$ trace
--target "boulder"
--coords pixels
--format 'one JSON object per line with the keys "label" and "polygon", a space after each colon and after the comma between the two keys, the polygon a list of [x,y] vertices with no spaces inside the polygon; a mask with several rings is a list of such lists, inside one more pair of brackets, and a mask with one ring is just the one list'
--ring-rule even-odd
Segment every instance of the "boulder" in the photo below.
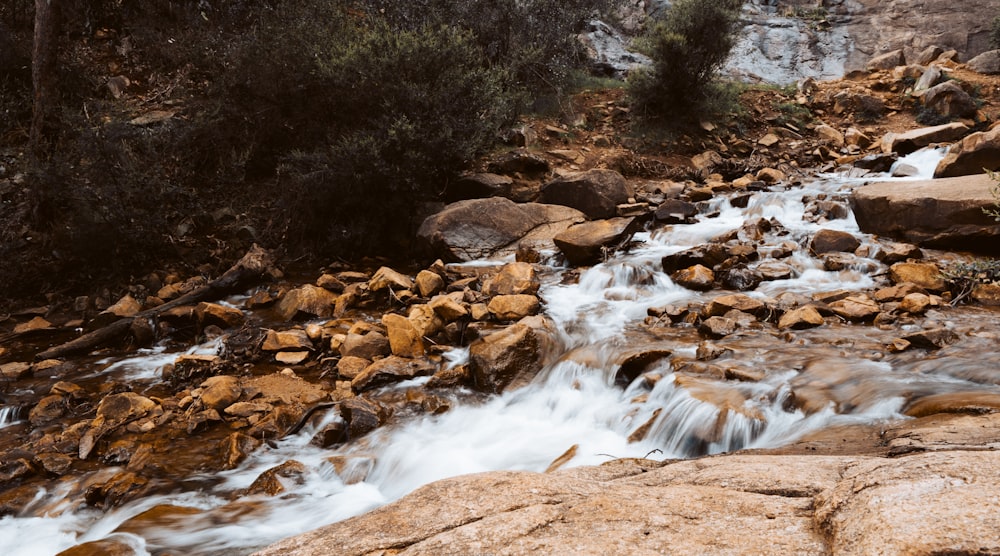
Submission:
{"label": "boulder", "polygon": [[368,289],[373,292],[377,292],[389,289],[393,291],[410,290],[414,289],[414,282],[408,276],[385,266],[379,268],[368,282]]}
{"label": "boulder", "polygon": [[469,316],[469,311],[465,306],[454,299],[450,296],[444,295],[440,295],[431,299],[428,305],[434,312],[439,317],[445,322],[451,322]]}
{"label": "boulder", "polygon": [[488,305],[489,312],[497,319],[503,321],[511,321],[518,320],[525,317],[537,314],[540,308],[540,301],[535,295],[521,294],[519,295],[499,295],[492,298]]}
{"label": "boulder", "polygon": [[242,391],[239,381],[236,377],[224,375],[207,378],[200,386],[202,393],[200,399],[204,408],[222,411],[230,405],[238,401],[241,395]]}
{"label": "boulder", "polygon": [[860,241],[850,233],[837,230],[826,229],[822,229],[815,234],[812,239],[810,245],[811,250],[817,254],[836,252],[842,252],[853,253],[860,245]]}
{"label": "boulder", "polygon": [[829,304],[829,308],[837,315],[849,321],[856,322],[871,321],[880,312],[880,308],[877,302],[863,294],[855,294]]}
{"label": "boulder", "polygon": [[492,279],[484,289],[485,294],[493,296],[502,295],[536,294],[540,286],[540,282],[534,267],[530,264],[525,262],[516,262],[505,265]]}
{"label": "boulder", "polygon": [[372,331],[365,334],[349,333],[340,348],[340,352],[342,356],[352,356],[364,359],[372,360],[389,354],[391,349],[389,341],[386,336],[376,331]]}
{"label": "boulder", "polygon": [[321,286],[307,285],[288,291],[278,303],[276,308],[277,312],[284,320],[288,321],[299,316],[327,318],[334,316],[337,295]]}
{"label": "boulder", "polygon": [[863,232],[893,237],[927,247],[954,248],[969,251],[995,252],[1000,234],[1000,223],[983,213],[983,209],[995,208],[995,200],[992,193],[993,181],[985,174],[971,176],[900,183],[876,183],[855,189],[851,196],[851,203],[858,225]]}
{"label": "boulder", "polygon": [[415,285],[419,294],[424,297],[429,297],[442,291],[445,286],[445,281],[438,273],[427,270],[421,270],[417,275],[415,279]]}
{"label": "boulder", "polygon": [[903,66],[907,64],[903,50],[899,49],[888,52],[874,57],[866,64],[865,68],[868,72],[883,70],[891,70],[898,66]]}
{"label": "boulder", "polygon": [[632,218],[612,218],[605,220],[600,220],[575,224],[554,237],[554,243],[565,256],[569,263],[576,266],[595,264],[602,261],[606,252],[606,248],[615,246],[626,240],[632,229],[636,219]]}
{"label": "boulder", "polygon": [[610,218],[616,216],[616,206],[627,202],[635,195],[631,186],[622,175],[613,170],[595,169],[558,178],[544,185],[541,189],[540,202],[571,207],[579,210],[592,219]]}
{"label": "boulder", "polygon": [[699,213],[696,204],[677,199],[669,199],[660,204],[654,212],[654,218],[659,222],[667,224],[677,224],[693,222],[693,218]]}
{"label": "boulder", "polygon": [[542,351],[543,343],[538,331],[525,323],[519,323],[475,341],[470,347],[469,366],[475,386],[479,390],[490,393],[500,393],[513,383],[530,380],[542,367]]}
{"label": "boulder", "polygon": [[993,171],[1000,170],[1000,126],[996,126],[990,131],[973,133],[950,147],[946,155],[939,163],[935,170],[934,177],[940,178],[982,174],[984,169]]}
{"label": "boulder", "polygon": [[944,277],[936,264],[932,263],[896,263],[889,268],[889,277],[892,282],[896,284],[904,284],[908,283],[919,287],[926,291],[939,292],[944,291],[947,287]]}
{"label": "boulder", "polygon": [[920,128],[903,133],[887,133],[882,140],[882,149],[884,153],[897,153],[901,155],[906,155],[934,143],[945,143],[954,141],[962,137],[970,131],[969,127],[959,122],[954,122],[930,127]]}
{"label": "boulder", "polygon": [[811,305],[806,305],[787,312],[779,319],[778,325],[779,329],[799,329],[810,328],[823,325],[824,321],[823,317],[815,307]]}
{"label": "boulder", "polygon": [[201,302],[195,308],[195,314],[202,326],[203,327],[215,325],[224,328],[233,328],[241,325],[244,320],[244,315],[240,310],[215,303]]}
{"label": "boulder", "polygon": [[978,55],[967,62],[968,68],[979,73],[986,74],[1000,74],[1000,50],[991,50]]}
{"label": "boulder", "polygon": [[680,270],[671,275],[671,279],[680,286],[697,291],[705,291],[709,290],[713,287],[715,278],[714,272],[710,269],[702,265],[696,265]]}
{"label": "boulder", "polygon": [[264,351],[289,351],[312,350],[313,346],[312,342],[305,331],[300,329],[291,329],[293,330],[281,331],[268,330],[261,348]]}
{"label": "boulder", "polygon": [[942,116],[949,118],[961,118],[974,116],[978,108],[973,98],[957,84],[953,81],[946,81],[917,94],[925,108],[931,109]]}
{"label": "boulder", "polygon": [[436,366],[425,360],[405,358],[394,355],[376,361],[351,380],[351,387],[354,391],[359,392],[420,376],[431,376],[436,370]]}
{"label": "boulder", "polygon": [[712,316],[701,323],[697,329],[700,333],[712,338],[721,338],[733,334],[739,326],[738,322],[732,318],[717,316]]}
{"label": "boulder", "polygon": [[920,77],[915,84],[913,89],[917,94],[927,90],[936,85],[942,76],[942,71],[937,65],[931,66],[924,70]]}
{"label": "boulder", "polygon": [[448,185],[445,190],[444,197],[447,202],[498,196],[505,197],[510,196],[514,182],[510,177],[489,173],[476,173],[463,176]]}
{"label": "boulder", "polygon": [[730,294],[714,298],[705,308],[705,314],[708,316],[722,316],[732,310],[736,310],[752,314],[757,316],[761,316],[765,314],[767,310],[766,305],[758,299],[749,296],[745,294]]}
{"label": "boulder", "polygon": [[580,211],[564,206],[533,203],[517,204],[507,198],[493,198],[462,201],[448,205],[440,212],[426,219],[418,230],[418,237],[428,245],[437,255],[448,261],[466,261],[514,254],[520,241],[529,240],[543,243],[551,242],[552,238],[573,224],[586,220],[586,216]]}
{"label": "boulder", "polygon": [[425,346],[421,334],[409,319],[397,314],[389,313],[382,316],[382,323],[386,329],[391,351],[394,356],[411,358],[423,356],[425,352]]}
{"label": "boulder", "polygon": [[663,267],[663,271],[669,274],[673,273],[678,270],[687,268],[696,265],[701,265],[709,268],[713,268],[724,261],[729,258],[729,254],[724,246],[716,243],[711,243],[698,246],[663,257],[661,263]]}

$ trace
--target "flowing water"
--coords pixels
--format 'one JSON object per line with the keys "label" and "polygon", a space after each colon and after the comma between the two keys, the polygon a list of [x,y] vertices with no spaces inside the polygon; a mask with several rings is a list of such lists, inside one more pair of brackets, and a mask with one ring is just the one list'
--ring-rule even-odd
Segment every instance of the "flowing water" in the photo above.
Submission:
{"label": "flowing water", "polygon": [[[868,326],[834,325],[788,334],[751,329],[715,342],[733,353],[717,360],[727,373],[756,375],[756,381],[725,380],[711,375],[694,378],[676,372],[671,362],[696,361],[697,334],[692,329],[645,326],[647,308],[708,300],[720,292],[700,294],[677,286],[661,271],[660,259],[742,226],[749,218],[775,219],[783,228],[765,237],[763,251],[789,241],[802,245],[819,228],[843,229],[862,237],[852,216],[819,224],[803,220],[808,198],[841,196],[863,180],[840,176],[822,176],[801,186],[755,194],[745,208],[736,208],[726,199],[716,199],[698,222],[637,235],[638,247],[582,272],[577,280],[564,283],[558,271],[541,290],[546,315],[556,324],[559,353],[530,385],[483,401],[462,403],[471,396],[456,395],[450,410],[440,415],[412,418],[336,449],[321,449],[309,443],[312,435],[337,417],[333,411],[295,435],[261,448],[235,470],[194,478],[172,494],[151,496],[104,513],[85,506],[85,484],[72,480],[38,496],[22,517],[0,518],[0,555],[48,555],[82,542],[111,538],[132,546],[137,553],[242,554],[282,538],[356,515],[394,500],[429,482],[455,475],[500,469],[542,471],[572,448],[569,466],[598,464],[619,457],[681,458],[748,448],[780,446],[824,427],[902,418],[900,411],[908,401],[933,393],[997,389],[994,369],[1000,364],[992,328],[998,313],[972,307],[932,312],[925,319],[962,331],[960,342],[931,354],[922,351],[888,354],[883,346],[901,333]],[[883,266],[864,257],[840,272],[824,271],[822,263],[801,249],[782,261],[794,268],[791,278],[764,283],[751,296],[871,288]],[[233,496],[265,471],[294,458],[307,469],[302,479],[284,481],[285,491],[277,496]],[[155,350],[119,361],[103,361],[101,373],[128,373],[132,380],[155,380],[158,369],[178,355]],[[624,387],[615,380],[623,356],[646,348],[667,349],[673,354]],[[924,150],[906,159],[926,176],[942,153]],[[6,408],[0,411],[0,428],[18,418]],[[468,357],[464,349],[447,354],[454,365]],[[401,391],[427,379],[390,386]],[[642,426],[646,436],[629,439]],[[214,344],[193,349],[212,352]]]}

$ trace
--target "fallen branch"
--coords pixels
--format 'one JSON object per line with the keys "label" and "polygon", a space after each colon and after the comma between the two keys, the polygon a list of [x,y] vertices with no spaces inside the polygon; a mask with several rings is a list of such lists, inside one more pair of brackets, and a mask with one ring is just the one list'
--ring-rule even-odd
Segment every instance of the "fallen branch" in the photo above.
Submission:
{"label": "fallen branch", "polygon": [[176,299],[130,317],[125,317],[64,344],[50,348],[36,355],[39,360],[62,358],[74,354],[85,353],[125,336],[136,319],[151,319],[173,308],[200,302],[217,299],[235,291],[239,291],[260,280],[272,267],[273,259],[270,253],[255,244],[241,259],[217,279]]}

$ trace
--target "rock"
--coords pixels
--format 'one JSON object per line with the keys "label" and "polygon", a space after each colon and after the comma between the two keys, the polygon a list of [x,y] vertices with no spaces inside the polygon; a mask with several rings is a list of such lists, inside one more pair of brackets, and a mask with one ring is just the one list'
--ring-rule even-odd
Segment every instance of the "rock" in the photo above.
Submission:
{"label": "rock", "polygon": [[534,267],[530,263],[520,262],[505,264],[499,272],[484,289],[484,293],[491,296],[501,295],[536,294],[540,286],[540,282]]}
{"label": "rock", "polygon": [[881,154],[872,154],[857,160],[853,163],[855,167],[878,173],[888,172],[898,159],[897,153],[883,153]]}
{"label": "rock", "polygon": [[695,265],[671,274],[671,280],[683,287],[698,291],[705,291],[709,290],[713,287],[715,276],[713,270],[701,265]]}
{"label": "rock", "polygon": [[954,141],[964,136],[970,131],[968,126],[959,122],[945,124],[912,130],[901,134],[887,133],[882,139],[882,149],[884,153],[896,153],[900,155],[906,155],[934,143],[945,143]]}
{"label": "rock", "polygon": [[847,146],[856,146],[862,149],[866,149],[874,143],[873,139],[867,134],[854,127],[849,127],[844,133],[844,140]]}
{"label": "rock", "polygon": [[412,290],[414,287],[414,283],[409,277],[390,268],[384,266],[379,268],[368,282],[368,289],[372,292],[379,292],[388,289],[393,291]]}
{"label": "rock", "polygon": [[910,177],[915,176],[919,174],[919,169],[914,166],[908,164],[902,163],[897,163],[893,168],[891,173],[892,177]]}
{"label": "rock", "polygon": [[879,306],[875,301],[863,294],[859,294],[849,296],[841,300],[835,301],[829,304],[830,309],[837,315],[849,321],[855,322],[868,321],[872,320],[881,310]]}
{"label": "rock", "polygon": [[340,413],[348,425],[348,439],[357,439],[383,425],[390,416],[390,411],[374,400],[359,397],[343,401],[340,406]]}
{"label": "rock", "polygon": [[477,173],[463,176],[455,181],[448,184],[444,194],[445,200],[450,203],[462,200],[483,198],[496,196],[507,197],[512,193],[513,181],[510,177],[489,173]]}
{"label": "rock", "polygon": [[756,267],[756,271],[760,274],[762,281],[766,281],[783,280],[791,278],[794,272],[792,267],[785,263],[773,261],[766,261]]}
{"label": "rock", "polygon": [[899,49],[888,52],[874,57],[866,64],[865,68],[868,72],[883,70],[890,70],[898,66],[903,66],[907,64],[903,50]]}
{"label": "rock", "polygon": [[716,166],[723,164],[724,160],[722,156],[716,151],[712,150],[708,150],[692,157],[691,164],[696,173],[702,176],[707,176],[713,172]]}
{"label": "rock", "polygon": [[550,171],[550,165],[546,160],[525,150],[521,149],[502,154],[488,164],[488,171],[492,173],[503,174],[514,174],[518,173],[535,174],[546,173]]}
{"label": "rock", "polygon": [[721,338],[733,334],[739,326],[736,320],[728,317],[714,316],[704,320],[697,329],[700,333],[713,338]]}
{"label": "rock", "polygon": [[488,305],[488,310],[497,319],[503,321],[511,321],[518,320],[524,317],[537,314],[540,308],[540,301],[536,296],[524,294],[519,295],[499,295],[491,299]]}
{"label": "rock", "polygon": [[829,550],[835,554],[881,553],[886,554],[968,554],[998,552],[1000,544],[995,532],[1000,529],[1000,514],[992,510],[1000,493],[1000,452],[949,452],[922,454],[888,461],[877,459],[849,465],[835,488],[825,490],[816,497],[815,522],[830,538]]}
{"label": "rock", "polygon": [[221,375],[208,378],[200,384],[200,388],[203,390],[200,399],[204,408],[220,411],[239,400],[242,390],[238,378],[231,376]]}
{"label": "rock", "polygon": [[722,316],[730,311],[735,310],[755,315],[759,317],[763,315],[767,312],[767,307],[762,301],[744,294],[733,294],[716,297],[704,309],[707,316]]}
{"label": "rock", "polygon": [[623,388],[625,388],[641,375],[649,370],[653,365],[658,363],[672,355],[672,351],[664,349],[649,349],[627,354],[619,364],[619,367],[615,374],[615,384]]}
{"label": "rock", "polygon": [[[907,405],[902,412],[906,415],[917,418],[947,413],[961,413],[975,415],[993,414],[994,420],[996,414],[1000,409],[1000,395],[990,392],[953,392],[929,395],[920,398]],[[980,428],[991,423],[988,419],[987,423],[974,421],[970,423],[973,427]],[[996,441],[996,436],[991,440]],[[982,440],[989,440],[988,437]]]}
{"label": "rock", "polygon": [[927,90],[936,85],[942,76],[942,72],[938,66],[930,66],[925,70],[917,81],[913,88],[914,92],[922,92]]}
{"label": "rock", "polygon": [[314,346],[305,330],[297,329],[282,331],[267,330],[264,341],[260,348],[264,351],[269,351],[273,352],[284,351],[291,351],[312,350]]}
{"label": "rock", "polygon": [[932,45],[927,47],[918,54],[916,58],[916,64],[925,66],[936,60],[944,51],[939,45]]}
{"label": "rock", "polygon": [[97,441],[105,434],[127,423],[146,416],[159,404],[148,398],[132,392],[126,392],[107,396],[102,399],[97,408],[96,416],[81,439],[79,447],[79,459],[86,459],[95,446]]}
{"label": "rock", "polygon": [[625,241],[632,230],[632,225],[636,220],[632,218],[613,218],[606,220],[600,220],[575,224],[554,237],[554,243],[565,256],[569,263],[576,266],[595,264],[601,262],[605,257],[607,248],[615,246]]}
{"label": "rock", "polygon": [[337,365],[338,375],[344,379],[351,380],[357,376],[369,366],[373,361],[354,356],[342,356]]}
{"label": "rock", "polygon": [[763,275],[755,269],[751,269],[745,265],[741,264],[717,273],[716,277],[721,287],[734,290],[746,291],[755,289],[764,279]]}
{"label": "rock", "polygon": [[436,366],[423,360],[405,358],[394,355],[376,361],[350,381],[353,391],[360,392],[393,383],[411,379],[418,376],[431,376],[436,370]]}
{"label": "rock", "polygon": [[785,173],[779,170],[772,168],[764,168],[759,170],[756,176],[756,179],[765,183],[766,184],[772,184],[784,181],[786,177]]}
{"label": "rock", "polygon": [[947,118],[961,118],[974,116],[978,108],[972,97],[953,81],[946,81],[919,93],[918,96],[925,108],[929,109]]}
{"label": "rock", "polygon": [[387,355],[391,352],[390,344],[388,338],[379,332],[371,331],[366,334],[349,333],[340,348],[340,352],[342,356],[352,356],[370,360]]}
{"label": "rock", "polygon": [[1000,232],[1000,225],[982,211],[994,207],[994,199],[991,192],[994,182],[985,174],[973,176],[901,183],[878,183],[857,188],[851,195],[851,203],[858,225],[863,232],[898,238],[926,247],[953,248],[969,251],[995,252]]}
{"label": "rock", "polygon": [[1000,50],[991,50],[982,53],[969,60],[966,64],[969,69],[982,74],[1000,74]]}
{"label": "rock", "polygon": [[382,316],[382,323],[386,329],[391,351],[394,356],[412,358],[424,356],[425,348],[422,336],[409,319],[397,314],[389,313]]}
{"label": "rock", "polygon": [[126,294],[114,304],[103,311],[99,314],[112,317],[111,321],[117,318],[121,318],[132,317],[141,311],[142,307],[140,303],[130,294]]}
{"label": "rock", "polygon": [[234,432],[220,442],[218,448],[223,463],[222,464],[223,469],[234,469],[254,451],[261,446],[262,441],[254,438],[242,433]]}
{"label": "rock", "polygon": [[912,283],[905,282],[887,288],[883,288],[875,292],[874,296],[875,300],[881,303],[901,300],[908,295],[915,293],[925,294],[926,290]]}
{"label": "rock", "polygon": [[346,284],[333,274],[327,273],[323,273],[316,281],[316,285],[333,293],[342,293],[346,287]]}
{"label": "rock", "polygon": [[821,142],[824,142],[829,144],[836,148],[844,147],[845,143],[845,135],[835,128],[826,124],[820,124],[815,127],[814,130]]}
{"label": "rock", "polygon": [[616,206],[628,202],[635,194],[631,186],[622,175],[613,170],[595,169],[558,178],[544,185],[541,189],[540,202],[571,207],[580,211],[590,218],[594,219],[611,218],[616,216]]}
{"label": "rock", "polygon": [[54,421],[60,418],[66,413],[67,407],[66,399],[60,395],[50,395],[41,399],[30,411],[28,419],[32,426],[39,427]]}
{"label": "rock", "polygon": [[422,337],[430,337],[437,334],[445,327],[446,321],[438,314],[434,308],[427,304],[412,305],[408,315],[408,319],[418,334]]}
{"label": "rock", "polygon": [[519,323],[475,341],[470,347],[469,368],[476,388],[487,393],[499,393],[505,390],[508,386],[529,380],[541,369],[543,356],[543,342],[536,330],[526,324]]}
{"label": "rock", "polygon": [[970,295],[973,300],[980,304],[990,306],[1000,306],[1000,284],[990,283],[984,283],[975,285]]}
{"label": "rock", "polygon": [[437,273],[427,270],[422,270],[416,275],[415,284],[420,295],[424,297],[429,297],[443,291],[445,283],[444,279]]}
{"label": "rock", "polygon": [[42,330],[52,329],[52,324],[44,318],[40,316],[36,316],[26,322],[18,324],[14,327],[13,332],[16,335],[28,334]]}
{"label": "rock", "polygon": [[725,247],[716,243],[711,243],[702,245],[663,257],[661,261],[664,273],[672,274],[678,270],[697,265],[701,265],[712,269],[730,257]]}
{"label": "rock", "polygon": [[787,312],[779,319],[778,325],[779,329],[801,329],[810,328],[823,325],[825,321],[817,309],[811,305],[806,305]]}
{"label": "rock", "polygon": [[900,305],[900,309],[905,312],[915,315],[922,315],[931,305],[931,299],[928,295],[921,293],[910,293],[902,298]]}
{"label": "rock", "polygon": [[550,242],[553,237],[573,224],[586,220],[586,216],[581,212],[568,207],[534,203],[516,204],[508,199],[495,197],[487,199],[462,201],[448,205],[440,212],[426,219],[418,231],[418,237],[423,241],[439,256],[448,261],[465,261],[513,254],[521,241]]}
{"label": "rock", "polygon": [[693,217],[699,213],[696,204],[677,199],[668,199],[659,205],[654,214],[654,218],[659,222],[666,224],[674,224],[689,223],[693,222]]}
{"label": "rock", "polygon": [[450,296],[440,295],[433,298],[428,305],[444,322],[452,322],[469,316],[469,310]]}
{"label": "rock", "polygon": [[100,540],[84,542],[62,551],[55,556],[135,556],[139,554],[131,543],[115,539]]}
{"label": "rock", "polygon": [[949,329],[945,328],[935,328],[937,329],[924,330],[904,336],[903,339],[913,346],[928,349],[939,349],[958,341],[958,335]]}
{"label": "rock", "polygon": [[811,240],[810,247],[814,253],[819,254],[833,252],[844,252],[853,253],[860,245],[860,241],[850,233],[837,230],[826,229],[822,229],[815,234]]}
{"label": "rock", "polygon": [[22,362],[12,362],[10,363],[0,364],[0,377],[8,381],[16,381],[31,375],[32,373],[32,367],[30,363]]}
{"label": "rock", "polygon": [[875,257],[878,261],[888,265],[905,261],[909,259],[919,259],[923,258],[923,251],[917,246],[912,244],[887,241],[883,241],[879,243],[880,249],[876,252]]}
{"label": "rock", "polygon": [[228,307],[214,303],[201,302],[195,308],[195,314],[203,327],[210,326],[218,326],[222,328],[233,328],[241,325],[244,320],[244,314],[239,310],[232,307]]}
{"label": "rock", "polygon": [[246,495],[256,495],[265,494],[269,496],[275,496],[285,491],[285,487],[279,478],[292,481],[297,484],[302,484],[308,468],[303,464],[295,460],[290,460],[265,471],[255,479],[251,485],[246,489]]}
{"label": "rock", "polygon": [[945,157],[939,162],[934,174],[934,178],[943,178],[970,175],[982,175],[984,170],[1000,170],[1000,126],[996,126],[990,131],[973,133],[950,147]]}
{"label": "rock", "polygon": [[324,288],[308,284],[286,292],[277,304],[276,311],[286,322],[300,316],[328,318],[334,317],[337,295]]}
{"label": "rock", "polygon": [[910,283],[931,292],[941,292],[947,290],[947,285],[944,278],[936,264],[932,263],[896,263],[889,268],[889,276],[894,284]]}

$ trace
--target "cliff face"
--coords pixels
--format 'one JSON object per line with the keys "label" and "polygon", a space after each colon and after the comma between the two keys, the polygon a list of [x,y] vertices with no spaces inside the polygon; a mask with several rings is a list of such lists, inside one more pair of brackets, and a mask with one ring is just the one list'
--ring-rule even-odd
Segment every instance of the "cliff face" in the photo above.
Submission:
{"label": "cliff face", "polygon": [[[788,83],[803,77],[836,78],[863,67],[871,57],[896,49],[903,49],[909,61],[928,45],[957,50],[961,61],[965,61],[989,49],[989,32],[992,19],[1000,13],[1000,0],[749,0],[744,7],[745,28],[728,65],[729,71],[747,80]],[[665,0],[637,1],[633,7],[653,16],[671,3]]]}

